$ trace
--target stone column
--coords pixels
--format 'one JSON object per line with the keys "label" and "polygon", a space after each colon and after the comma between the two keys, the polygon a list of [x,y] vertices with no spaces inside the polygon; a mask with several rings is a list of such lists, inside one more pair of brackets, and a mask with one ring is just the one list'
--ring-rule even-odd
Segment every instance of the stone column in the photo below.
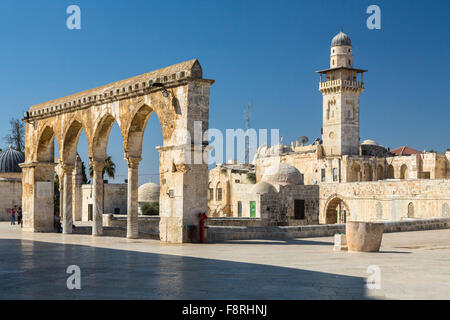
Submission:
{"label": "stone column", "polygon": [[[172,170],[171,159],[179,157],[173,154],[179,153],[179,148],[167,147],[159,147],[160,157],[160,177],[161,181],[160,202],[160,222],[159,229],[161,241],[175,243],[194,242],[198,242],[199,238],[199,222],[198,213],[207,213],[208,207],[207,195],[208,185],[208,169],[207,164],[187,164],[186,162],[178,163]],[[191,152],[203,153],[200,146],[200,150]],[[186,152],[190,151],[191,147],[188,145]]]}
{"label": "stone column", "polygon": [[128,157],[126,160],[128,164],[128,178],[127,201],[127,238],[134,239],[138,238],[138,168],[141,158]]}
{"label": "stone column", "polygon": [[82,203],[81,191],[82,179],[82,172],[81,174],[82,168],[81,161],[78,155],[77,154],[77,159],[73,173],[72,178],[72,187],[73,191],[72,204],[73,220],[76,221],[81,221],[82,211],[81,205]]}
{"label": "stone column", "polygon": [[64,182],[63,177],[64,176],[63,174],[59,174],[58,176],[59,182],[59,188],[58,188],[60,200],[59,198],[59,215],[61,219],[62,217],[64,204],[63,199],[63,186]]}
{"label": "stone column", "polygon": [[62,165],[63,179],[63,197],[62,222],[63,233],[65,234],[72,233],[73,218],[72,213],[72,178],[73,166],[67,165]]}
{"label": "stone column", "polygon": [[53,232],[54,230],[53,224],[54,220],[54,172],[55,163],[38,163],[26,163],[20,164],[22,171],[22,195],[23,231],[36,232]]}
{"label": "stone column", "polygon": [[93,202],[93,219],[92,236],[99,236],[103,234],[103,175],[104,161],[91,161],[91,165],[93,169],[93,190],[92,194]]}

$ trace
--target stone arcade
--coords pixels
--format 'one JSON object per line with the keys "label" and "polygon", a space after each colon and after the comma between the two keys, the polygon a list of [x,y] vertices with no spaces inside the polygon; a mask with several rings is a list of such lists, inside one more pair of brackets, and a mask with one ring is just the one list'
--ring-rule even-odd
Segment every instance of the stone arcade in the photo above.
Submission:
{"label": "stone arcade", "polygon": [[26,115],[25,162],[21,165],[23,173],[22,185],[23,195],[24,231],[49,232],[53,230],[53,182],[55,171],[54,136],[60,151],[58,157],[63,176],[63,200],[62,213],[63,229],[65,233],[72,233],[73,212],[78,212],[80,202],[72,201],[72,187],[78,140],[83,129],[88,141],[88,154],[93,170],[93,221],[92,234],[98,236],[103,234],[102,213],[102,171],[106,155],[109,133],[115,121],[119,125],[123,141],[124,156],[128,164],[127,216],[127,238],[138,238],[138,170],[141,157],[144,131],[149,117],[155,112],[161,124],[164,145],[159,147],[160,157],[160,237],[161,241],[178,243],[196,241],[199,233],[187,231],[198,225],[197,213],[207,211],[207,194],[208,172],[207,164],[192,164],[184,159],[193,159],[199,153],[201,158],[207,142],[193,144],[189,138],[193,136],[195,121],[201,121],[203,133],[208,129],[209,109],[209,89],[214,81],[203,79],[202,68],[196,59],[55,100],[32,106]]}

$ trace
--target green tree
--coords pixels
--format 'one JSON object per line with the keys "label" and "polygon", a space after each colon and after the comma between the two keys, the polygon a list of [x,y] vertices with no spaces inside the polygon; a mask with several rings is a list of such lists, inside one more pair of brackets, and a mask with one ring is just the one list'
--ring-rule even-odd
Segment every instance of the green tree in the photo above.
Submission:
{"label": "green tree", "polygon": [[148,203],[144,203],[141,208],[142,214],[145,215],[159,215],[159,202],[157,201],[158,202]]}
{"label": "green tree", "polygon": [[254,184],[255,182],[256,184],[256,174],[254,172],[250,172],[248,173],[247,174],[247,178],[250,182]]}
{"label": "green tree", "polygon": [[24,124],[21,120],[14,118],[13,117],[10,121],[10,130],[8,134],[4,137],[5,142],[9,145],[10,145],[16,150],[23,153],[25,145],[24,142],[25,128]]}
{"label": "green tree", "polygon": [[84,162],[85,161],[81,161],[81,163],[82,169],[81,167],[82,175],[82,184],[89,184],[90,182],[91,181],[87,178],[86,173],[86,168]]}
{"label": "green tree", "polygon": [[[105,174],[109,177],[109,178],[114,179],[115,175],[115,171],[116,167],[115,163],[113,162],[111,156],[107,156],[105,160],[105,163],[104,168],[102,174],[103,178]],[[92,179],[93,175],[93,169],[91,165],[89,167],[89,175]]]}

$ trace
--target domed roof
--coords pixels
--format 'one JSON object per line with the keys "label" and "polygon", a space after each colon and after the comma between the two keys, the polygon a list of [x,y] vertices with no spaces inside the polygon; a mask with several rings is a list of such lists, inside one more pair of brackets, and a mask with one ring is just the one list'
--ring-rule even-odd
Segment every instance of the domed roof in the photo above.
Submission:
{"label": "domed roof", "polygon": [[291,165],[286,163],[278,163],[273,165],[266,169],[263,175],[262,180],[263,181],[275,184],[285,185],[290,184],[296,185],[303,184],[303,178],[301,174],[298,169]]}
{"label": "domed roof", "polygon": [[160,186],[154,183],[149,182],[142,185],[138,188],[138,202],[154,202],[159,201],[160,191]]}
{"label": "domed roof", "polygon": [[342,29],[332,40],[331,44],[332,48],[334,46],[341,46],[345,45],[348,46],[352,46],[351,40],[349,36],[346,34],[342,32]]}
{"label": "domed roof", "polygon": [[365,140],[360,144],[363,145],[376,145],[376,146],[378,145],[375,141],[371,140]]}
{"label": "domed roof", "polygon": [[263,181],[259,182],[260,183],[255,184],[251,191],[254,193],[263,194],[271,192],[276,192],[276,190],[274,186],[267,182]]}
{"label": "domed roof", "polygon": [[6,150],[0,153],[0,172],[22,172],[21,168],[17,165],[26,161],[24,156],[21,152],[14,150],[10,145],[9,149]]}

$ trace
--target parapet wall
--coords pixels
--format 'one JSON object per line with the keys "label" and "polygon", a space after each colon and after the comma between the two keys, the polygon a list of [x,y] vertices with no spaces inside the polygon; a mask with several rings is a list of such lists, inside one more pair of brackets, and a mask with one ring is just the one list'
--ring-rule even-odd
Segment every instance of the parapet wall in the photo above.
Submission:
{"label": "parapet wall", "polygon": [[[330,225],[317,225],[295,226],[282,226],[278,227],[272,226],[208,226],[207,229],[207,242],[217,242],[229,240],[271,239],[291,239],[298,238],[321,237],[332,236],[337,233],[345,233],[345,224],[334,224]],[[385,233],[395,232],[416,231],[442,229],[446,229],[450,228],[450,218],[444,219],[435,219],[413,220],[394,222],[384,222]]]}
{"label": "parapet wall", "polygon": [[450,204],[450,179],[433,180],[414,179],[412,180],[387,180],[372,182],[328,183],[320,184],[320,214],[319,219],[320,223],[325,223],[328,207],[333,199],[338,198],[342,200],[348,209],[347,215],[347,220],[356,221],[401,221],[409,217],[420,219],[447,218]]}

